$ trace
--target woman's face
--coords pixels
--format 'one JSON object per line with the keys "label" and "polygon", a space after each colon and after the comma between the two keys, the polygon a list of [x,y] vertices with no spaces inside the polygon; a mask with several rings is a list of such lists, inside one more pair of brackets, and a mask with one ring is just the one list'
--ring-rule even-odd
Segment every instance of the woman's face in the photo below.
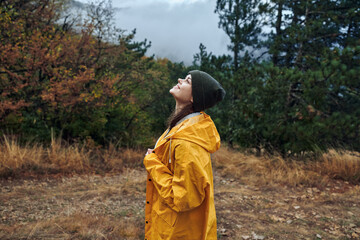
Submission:
{"label": "woman's face", "polygon": [[182,104],[187,104],[191,102],[192,103],[193,102],[192,91],[192,85],[191,74],[187,75],[185,79],[178,78],[178,84],[173,87],[169,92],[172,94],[176,101]]}

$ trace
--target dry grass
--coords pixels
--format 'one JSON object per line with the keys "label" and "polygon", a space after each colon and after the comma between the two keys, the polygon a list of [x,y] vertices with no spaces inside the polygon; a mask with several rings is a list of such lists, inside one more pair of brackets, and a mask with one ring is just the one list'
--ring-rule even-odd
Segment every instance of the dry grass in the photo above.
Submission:
{"label": "dry grass", "polygon": [[94,148],[90,148],[86,146],[62,144],[61,139],[52,138],[51,143],[49,147],[45,147],[39,144],[29,144],[21,145],[16,138],[12,137],[3,136],[0,146],[0,177],[16,177],[20,176],[52,174],[87,173],[91,172],[102,173],[114,171],[120,171],[125,167],[137,167],[141,166],[144,154],[140,150],[128,149],[119,149],[113,144],[109,144],[108,148],[104,149]]}
{"label": "dry grass", "polygon": [[93,174],[69,176],[61,176],[57,178],[0,180],[0,210],[1,214],[0,221],[0,239],[92,239],[142,239],[144,234],[143,222],[146,176],[142,170],[126,169],[121,173],[102,176]]}
{"label": "dry grass", "polygon": [[[0,177],[14,177],[26,175],[37,175],[59,173],[63,174],[72,173],[88,173],[93,172],[97,173],[116,172],[122,171],[124,168],[134,168],[141,167],[144,155],[144,150],[138,149],[119,149],[115,144],[110,144],[106,149],[92,148],[76,145],[69,146],[62,144],[60,140],[53,137],[49,147],[43,147],[42,145],[36,144],[21,146],[15,139],[4,136],[0,146]],[[329,179],[340,179],[355,183],[360,183],[360,154],[352,152],[342,152],[330,151],[326,153],[314,160],[305,160],[285,159],[280,156],[258,156],[247,154],[224,147],[223,147],[213,155],[214,167],[218,169],[222,176],[235,178],[244,182],[251,182],[256,184],[269,185],[276,183],[286,184],[292,186],[302,185],[311,186],[321,186],[326,184]]]}
{"label": "dry grass", "polygon": [[87,150],[83,147],[75,146],[66,147],[62,146],[61,141],[57,139],[53,138],[52,139],[50,147],[44,148],[42,145],[36,144],[21,146],[18,141],[14,138],[4,136],[3,139],[2,144],[0,144],[0,176],[15,176],[20,173],[34,174],[55,173],[84,172],[90,169],[90,161],[91,151]]}
{"label": "dry grass", "polygon": [[220,171],[222,176],[231,177],[235,178],[244,182],[250,182],[262,185],[276,183],[286,184],[292,186],[302,185],[319,187],[325,185],[329,179],[340,179],[348,181],[352,183],[360,183],[360,157],[354,153],[340,153],[335,151],[331,151],[322,155],[315,161],[309,161],[290,159],[286,160],[279,156],[258,156],[246,154],[223,147],[213,155],[214,167]]}
{"label": "dry grass", "polygon": [[360,183],[360,154],[352,152],[337,152],[332,150],[325,154],[321,157],[319,162],[317,162],[315,166],[316,166],[314,170],[318,172],[323,175],[325,175],[331,178],[345,180],[354,183]]}
{"label": "dry grass", "polygon": [[[114,174],[107,174],[103,176],[91,174],[53,178],[0,180],[0,239],[8,240],[29,239],[118,239],[127,240],[144,238],[144,220],[146,173],[144,169],[128,169],[122,172]],[[275,185],[275,187],[257,186],[249,182],[244,183],[219,175],[221,168],[214,171],[215,201],[218,224],[218,239],[261,239],[253,236],[264,236],[264,239],[316,239],[317,234],[321,235],[323,239],[359,239],[360,229],[360,223],[359,218],[360,186],[348,184],[343,181],[334,181],[323,189],[319,189],[315,187],[291,187]]]}
{"label": "dry grass", "polygon": [[92,215],[81,213],[76,213],[72,215],[64,217],[58,217],[48,220],[39,221],[22,226],[16,224],[10,227],[0,226],[1,229],[0,234],[1,239],[78,239],[89,240],[92,239],[129,239],[129,240],[141,238],[142,233],[139,229],[143,228],[133,220],[115,219],[109,216],[96,215]]}
{"label": "dry grass", "polygon": [[[340,153],[332,152],[325,154],[316,162],[286,161],[280,157],[259,157],[234,151],[227,148],[222,148],[213,156],[214,168],[214,193],[218,225],[218,239],[312,239],[318,239],[318,235],[325,239],[359,239],[360,233],[359,209],[360,195],[360,185],[353,185],[349,182],[330,179],[334,178],[346,178],[355,179],[358,167],[358,157],[351,153]],[[90,162],[86,174],[77,174],[66,176],[59,174],[55,177],[0,179],[0,239],[8,240],[27,239],[126,239],[144,239],[144,219],[146,176],[145,168],[136,167],[142,165],[143,152],[139,150],[123,149],[117,150],[114,145],[106,149],[84,150]],[[92,174],[94,169],[102,167],[109,170],[122,167],[122,171],[103,174]],[[23,158],[32,152],[32,147],[27,146],[22,149],[15,142],[12,147],[23,154]],[[44,160],[51,149],[43,148],[41,156]],[[69,147],[64,146],[58,152],[66,151]],[[97,158],[96,166],[93,162],[94,154]],[[63,163],[61,158],[57,164]]]}

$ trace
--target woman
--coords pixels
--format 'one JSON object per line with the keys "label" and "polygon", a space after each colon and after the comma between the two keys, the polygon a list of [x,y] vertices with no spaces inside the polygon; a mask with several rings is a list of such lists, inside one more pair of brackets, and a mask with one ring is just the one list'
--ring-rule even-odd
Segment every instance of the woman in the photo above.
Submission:
{"label": "woman", "polygon": [[210,117],[202,111],[213,106],[224,98],[225,92],[219,83],[207,73],[197,70],[189,72],[185,79],[178,79],[178,83],[170,91],[176,102],[175,112],[170,119],[168,130],[164,132],[155,145],[154,149],[148,149],[143,162],[148,173],[146,196],[145,221],[145,240],[161,240],[166,239],[203,240],[217,239],[216,215],[215,213],[212,170],[210,154],[218,150],[220,146],[220,138],[216,128]]}

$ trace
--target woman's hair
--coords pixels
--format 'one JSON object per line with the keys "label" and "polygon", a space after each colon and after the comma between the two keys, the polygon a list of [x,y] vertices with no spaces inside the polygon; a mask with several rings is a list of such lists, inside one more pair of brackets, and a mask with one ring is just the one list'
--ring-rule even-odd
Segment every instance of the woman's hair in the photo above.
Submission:
{"label": "woman's hair", "polygon": [[193,113],[194,111],[193,105],[192,103],[187,105],[183,108],[176,114],[175,115],[176,110],[172,113],[168,119],[168,126],[170,130],[176,125],[176,123],[189,114]]}

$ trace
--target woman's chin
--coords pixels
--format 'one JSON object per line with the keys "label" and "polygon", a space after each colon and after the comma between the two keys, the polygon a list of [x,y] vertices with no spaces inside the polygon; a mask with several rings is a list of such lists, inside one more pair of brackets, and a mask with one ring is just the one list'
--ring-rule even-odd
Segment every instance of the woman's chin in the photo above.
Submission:
{"label": "woman's chin", "polygon": [[175,91],[176,91],[175,88],[176,87],[174,87],[170,89],[169,92],[170,94],[174,95]]}

